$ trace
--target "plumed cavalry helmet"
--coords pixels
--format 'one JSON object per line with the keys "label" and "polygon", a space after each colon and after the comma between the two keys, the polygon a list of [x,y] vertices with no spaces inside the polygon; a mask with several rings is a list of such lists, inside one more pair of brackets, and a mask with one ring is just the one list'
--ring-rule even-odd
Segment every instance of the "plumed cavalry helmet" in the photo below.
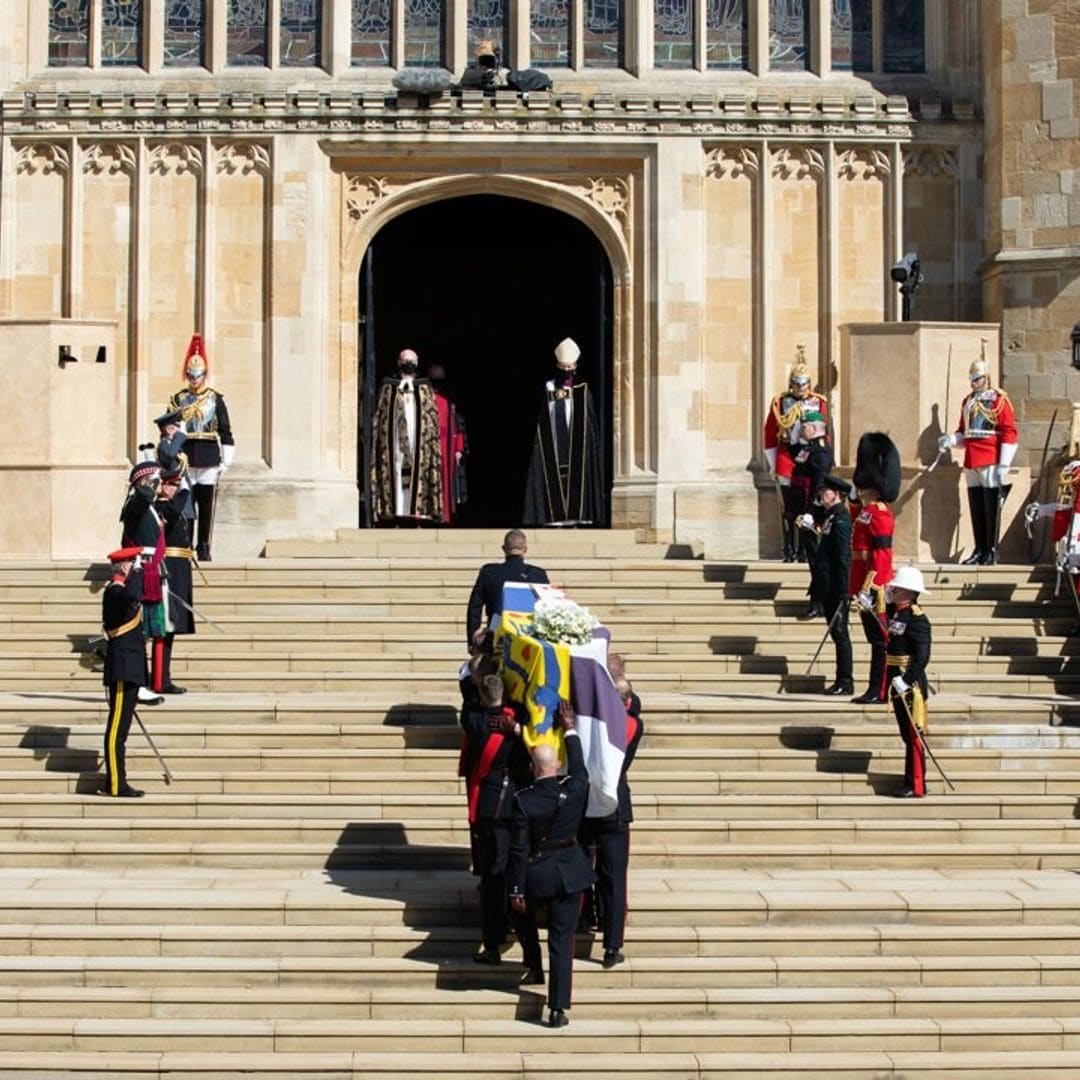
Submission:
{"label": "plumed cavalry helmet", "polygon": [[891,589],[902,588],[926,596],[930,596],[930,592],[926,589],[922,573],[916,566],[906,565],[898,569],[889,583]]}
{"label": "plumed cavalry helmet", "polygon": [[883,502],[891,503],[898,497],[901,483],[901,473],[899,452],[889,436],[882,432],[870,432],[862,435],[859,441],[856,454],[856,465],[853,475],[853,484],[860,489],[875,489],[880,495]]}
{"label": "plumed cavalry helmet", "polygon": [[971,364],[969,370],[969,379],[973,381],[978,378],[985,377],[989,380],[989,367],[986,358],[986,339],[981,339],[980,352],[980,357]]}
{"label": "plumed cavalry helmet", "polygon": [[192,335],[184,360],[182,371],[182,377],[189,382],[193,382],[208,375],[208,364],[201,334],[197,333]]}
{"label": "plumed cavalry helmet", "polygon": [[804,344],[797,344],[796,349],[796,356],[789,374],[789,387],[808,387],[813,381],[805,357],[805,348]]}

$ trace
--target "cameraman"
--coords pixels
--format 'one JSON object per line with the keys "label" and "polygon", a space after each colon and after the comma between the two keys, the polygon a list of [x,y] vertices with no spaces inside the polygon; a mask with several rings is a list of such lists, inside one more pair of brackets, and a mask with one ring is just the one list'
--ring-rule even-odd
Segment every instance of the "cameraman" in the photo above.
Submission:
{"label": "cameraman", "polygon": [[476,44],[475,64],[467,67],[461,78],[459,85],[461,89],[494,90],[508,85],[507,77],[510,70],[501,66],[501,47],[492,39],[482,39]]}

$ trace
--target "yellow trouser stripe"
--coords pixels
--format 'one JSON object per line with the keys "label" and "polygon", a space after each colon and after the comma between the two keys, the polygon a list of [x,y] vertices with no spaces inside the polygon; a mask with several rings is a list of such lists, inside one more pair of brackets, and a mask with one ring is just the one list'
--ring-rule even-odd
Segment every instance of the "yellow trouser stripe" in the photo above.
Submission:
{"label": "yellow trouser stripe", "polygon": [[110,716],[107,735],[107,766],[109,775],[110,795],[115,796],[119,795],[119,783],[116,745],[123,708],[124,694],[124,682],[117,682],[114,697],[114,706]]}

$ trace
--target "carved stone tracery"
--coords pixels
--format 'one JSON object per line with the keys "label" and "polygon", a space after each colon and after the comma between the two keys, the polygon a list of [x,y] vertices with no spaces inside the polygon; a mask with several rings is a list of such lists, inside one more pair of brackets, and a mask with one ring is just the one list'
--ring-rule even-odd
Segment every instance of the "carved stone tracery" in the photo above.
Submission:
{"label": "carved stone tracery", "polygon": [[265,177],[270,174],[270,150],[267,144],[250,141],[240,141],[220,144],[216,146],[216,172],[231,175],[239,174],[246,176],[253,172]]}
{"label": "carved stone tracery", "polygon": [[885,179],[891,171],[891,165],[887,153],[874,147],[859,147],[842,150],[838,157],[837,175],[846,180],[867,179]]}
{"label": "carved stone tracery", "polygon": [[201,150],[195,145],[173,141],[151,144],[149,148],[149,172],[164,175],[189,173],[198,177],[203,171],[203,156]]}
{"label": "carved stone tracery", "polygon": [[136,153],[133,144],[121,142],[96,142],[82,146],[82,172],[95,176],[124,174],[132,177],[136,170]]}
{"label": "carved stone tracery", "polygon": [[817,179],[824,175],[825,169],[823,154],[819,150],[805,146],[783,146],[771,150],[771,175],[783,180],[793,179],[800,180],[810,177]]}
{"label": "carved stone tracery", "polygon": [[959,166],[956,148],[950,147],[926,146],[907,149],[903,156],[905,176],[942,177],[959,178]]}
{"label": "carved stone tracery", "polygon": [[49,175],[55,173],[66,177],[70,171],[70,156],[66,146],[52,143],[35,143],[24,145],[17,150],[16,169],[17,173]]}
{"label": "carved stone tracery", "polygon": [[759,171],[759,155],[753,147],[738,145],[724,145],[707,151],[705,170],[706,176],[718,178],[738,178],[744,176],[757,176]]}

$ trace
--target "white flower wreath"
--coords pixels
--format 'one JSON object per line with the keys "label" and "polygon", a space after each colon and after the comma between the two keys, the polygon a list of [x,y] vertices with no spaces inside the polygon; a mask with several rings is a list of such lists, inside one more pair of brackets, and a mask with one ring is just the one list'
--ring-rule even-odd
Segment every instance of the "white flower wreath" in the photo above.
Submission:
{"label": "white flower wreath", "polygon": [[566,598],[545,598],[537,601],[533,614],[533,622],[529,632],[534,636],[554,643],[577,644],[586,644],[592,640],[593,629],[600,622],[584,607]]}

